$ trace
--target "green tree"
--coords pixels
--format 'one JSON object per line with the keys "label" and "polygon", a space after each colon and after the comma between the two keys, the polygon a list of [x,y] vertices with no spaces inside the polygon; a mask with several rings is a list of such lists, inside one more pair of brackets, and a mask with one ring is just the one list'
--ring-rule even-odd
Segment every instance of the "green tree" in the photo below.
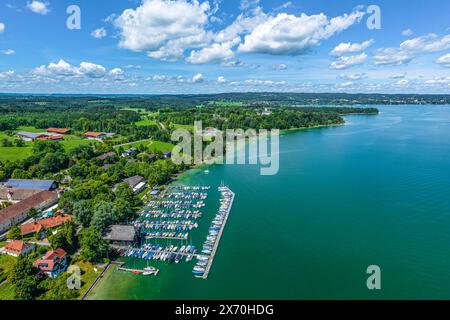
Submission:
{"label": "green tree", "polygon": [[108,250],[108,246],[107,242],[102,239],[101,232],[95,228],[89,227],[91,228],[86,228],[82,230],[81,235],[80,245],[81,249],[81,255],[85,260],[90,262],[97,261],[107,256]]}
{"label": "green tree", "polygon": [[114,203],[102,201],[94,208],[93,216],[91,222],[91,226],[100,231],[101,231],[112,223],[118,220],[119,214],[117,207]]}
{"label": "green tree", "polygon": [[65,273],[57,278],[49,282],[46,293],[41,297],[45,300],[55,300],[60,301],[73,300],[78,297],[78,291],[74,290],[70,290],[67,286],[67,280],[70,276],[70,274]]}
{"label": "green tree", "polygon": [[40,214],[40,213],[37,209],[33,208],[29,209],[29,210],[27,214],[29,218],[31,218],[36,219]]}
{"label": "green tree", "polygon": [[13,285],[14,289],[14,293],[15,299],[20,300],[33,300],[39,294],[38,285],[38,280],[36,276],[37,271],[32,265],[31,261],[27,257],[23,257],[18,259],[11,272],[7,280]]}
{"label": "green tree", "polygon": [[12,226],[8,232],[6,237],[9,239],[18,240],[22,238],[21,230],[19,226]]}
{"label": "green tree", "polygon": [[92,217],[92,213],[91,211],[87,200],[80,200],[82,201],[74,202],[72,212],[74,216],[76,221],[84,227],[88,227],[90,225]]}

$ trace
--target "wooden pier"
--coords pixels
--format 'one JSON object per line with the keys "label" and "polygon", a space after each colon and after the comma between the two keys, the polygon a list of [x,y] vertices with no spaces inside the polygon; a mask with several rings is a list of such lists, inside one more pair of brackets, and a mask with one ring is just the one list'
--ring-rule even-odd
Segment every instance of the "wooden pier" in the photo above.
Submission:
{"label": "wooden pier", "polygon": [[214,244],[207,266],[205,267],[205,271],[203,275],[199,278],[206,279],[207,279],[214,260],[215,255],[217,251],[223,231],[225,227],[234,202],[235,194],[227,187],[226,186],[227,192],[231,193],[231,197],[230,202],[221,227],[218,233],[217,238]]}

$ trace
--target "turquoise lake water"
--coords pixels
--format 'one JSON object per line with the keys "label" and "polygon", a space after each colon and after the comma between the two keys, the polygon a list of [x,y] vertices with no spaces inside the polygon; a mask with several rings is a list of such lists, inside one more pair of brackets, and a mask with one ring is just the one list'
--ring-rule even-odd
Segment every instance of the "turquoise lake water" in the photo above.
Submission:
{"label": "turquoise lake water", "polygon": [[[201,221],[202,228],[193,233],[193,241],[200,243],[204,240],[211,218],[217,210],[219,195],[215,188],[223,181],[236,193],[236,199],[221,241],[209,278],[205,281],[192,277],[192,264],[164,265],[151,264],[161,268],[161,274],[155,278],[145,278],[116,271],[98,287],[93,298],[102,299],[381,299],[450,298],[450,106],[379,106],[381,113],[377,116],[358,115],[346,117],[347,124],[343,126],[300,131],[283,136],[280,141],[280,173],[275,176],[260,176],[258,166],[211,166],[209,175],[198,169],[184,176],[183,183],[195,185],[209,185],[213,187],[207,203],[206,215]],[[369,291],[366,286],[366,270],[369,265],[380,265],[382,291]],[[141,267],[141,262],[128,260],[130,266]]]}

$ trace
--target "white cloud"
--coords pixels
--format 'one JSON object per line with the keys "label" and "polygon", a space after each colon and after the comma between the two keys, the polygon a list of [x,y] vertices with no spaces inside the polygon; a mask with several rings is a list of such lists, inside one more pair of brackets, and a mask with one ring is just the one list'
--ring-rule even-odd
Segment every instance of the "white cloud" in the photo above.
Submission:
{"label": "white cloud", "polygon": [[27,8],[33,12],[37,13],[38,14],[45,15],[49,13],[50,11],[48,2],[45,2],[34,0],[30,2],[27,2]]}
{"label": "white cloud", "polygon": [[114,22],[115,26],[120,29],[120,46],[134,51],[146,51],[150,57],[165,60],[174,60],[179,59],[187,48],[199,47],[207,41],[208,35],[204,28],[208,21],[208,14],[210,7],[208,2],[199,3],[198,1],[189,2],[185,0],[172,1],[168,0],[144,0],[138,8],[125,10]]}
{"label": "white cloud", "polygon": [[124,71],[122,69],[118,68],[115,68],[113,69],[109,72],[110,77],[111,76],[120,76],[124,74]]}
{"label": "white cloud", "polygon": [[407,74],[405,73],[407,72],[403,73],[394,74],[390,76],[389,77],[389,78],[394,79],[401,79],[405,78]]}
{"label": "white cloud", "polygon": [[0,72],[0,78],[5,79],[5,78],[9,78],[15,75],[15,72],[11,70],[8,71]]}
{"label": "white cloud", "polygon": [[386,48],[384,49],[380,49],[375,53],[374,58],[374,63],[377,65],[403,65],[407,64],[413,60],[415,56],[411,53],[406,51],[394,48]]}
{"label": "white cloud", "polygon": [[8,55],[12,55],[16,53],[14,50],[10,49],[6,49],[4,50],[0,50],[0,54]]}
{"label": "white cloud", "polygon": [[409,51],[422,52],[437,52],[445,50],[450,49],[450,34],[440,37],[435,34],[430,34],[408,40],[407,40],[400,44],[400,49]]}
{"label": "white cloud", "polygon": [[377,65],[404,65],[410,63],[415,58],[417,54],[424,53],[429,53],[442,51],[450,49],[450,35],[446,35],[441,37],[435,34],[429,34],[427,35],[418,37],[404,41],[400,44],[399,48],[386,48],[377,50],[377,51],[374,57],[374,63]]}
{"label": "white cloud", "polygon": [[352,81],[348,81],[348,82],[341,83],[336,85],[336,88],[341,89],[347,89],[353,87],[354,83]]}
{"label": "white cloud", "polygon": [[260,86],[280,86],[285,85],[288,83],[285,81],[278,81],[266,80],[252,79],[248,79],[250,80],[245,80],[245,82],[243,82],[247,85]]}
{"label": "white cloud", "polygon": [[450,53],[448,54],[447,54],[438,58],[436,61],[436,63],[440,64],[446,67],[449,67],[450,69]]}
{"label": "white cloud", "polygon": [[266,22],[259,25],[248,35],[245,38],[244,43],[239,46],[239,51],[246,52],[264,53],[278,55],[295,55],[305,53],[313,47],[318,45],[320,41],[325,40],[338,33],[348,28],[354,24],[360,21],[364,14],[361,12],[354,12],[349,15],[338,16],[331,19],[322,14],[308,16],[307,14],[303,13],[299,16],[281,13],[274,17],[269,17]]}
{"label": "white cloud", "polygon": [[58,63],[50,63],[48,66],[42,65],[32,71],[33,74],[43,76],[60,76],[64,77],[83,76],[90,78],[101,78],[107,75],[107,71],[105,67],[93,63],[87,62],[81,62],[78,67],[72,65],[61,59]]}
{"label": "white cloud", "polygon": [[433,85],[450,85],[450,77],[439,77],[441,78],[436,78],[429,80],[425,81],[426,84]]}
{"label": "white cloud", "polygon": [[271,69],[280,71],[284,70],[287,70],[288,68],[288,66],[287,65],[282,63],[283,64],[276,64],[271,67],[273,68]]}
{"label": "white cloud", "polygon": [[350,67],[363,64],[367,60],[367,56],[368,57],[366,53],[361,53],[360,55],[350,56],[344,56],[340,57],[334,61],[330,64],[330,69],[341,70],[350,68]]}
{"label": "white cloud", "polygon": [[374,43],[374,39],[370,39],[361,43],[341,43],[333,49],[330,53],[331,55],[336,56],[340,56],[351,53],[361,52],[368,48],[369,47]]}
{"label": "white cloud", "polygon": [[101,39],[107,36],[107,32],[105,28],[101,27],[91,32],[91,36],[97,39]]}
{"label": "white cloud", "polygon": [[405,79],[404,79],[397,81],[395,84],[395,85],[400,86],[407,86],[409,83],[409,81]]}
{"label": "white cloud", "polygon": [[204,81],[203,74],[199,73],[198,73],[194,75],[192,79],[192,82],[197,83],[203,82]]}
{"label": "white cloud", "polygon": [[411,36],[415,33],[410,29],[406,29],[404,30],[403,30],[401,34],[404,36]]}
{"label": "white cloud", "polygon": [[5,24],[0,22],[0,34],[4,32],[5,28]]}
{"label": "white cloud", "polygon": [[232,41],[231,41],[220,44],[215,43],[210,46],[197,51],[192,51],[186,61],[192,64],[203,64],[212,62],[216,62],[225,61],[233,58],[235,55],[232,49],[234,45]]}
{"label": "white cloud", "polygon": [[368,76],[364,73],[357,73],[355,74],[342,74],[338,77],[341,79],[349,80],[354,81],[362,80],[363,79],[367,77]]}
{"label": "white cloud", "polygon": [[227,81],[224,76],[219,76],[217,80],[218,83],[221,84],[226,83]]}

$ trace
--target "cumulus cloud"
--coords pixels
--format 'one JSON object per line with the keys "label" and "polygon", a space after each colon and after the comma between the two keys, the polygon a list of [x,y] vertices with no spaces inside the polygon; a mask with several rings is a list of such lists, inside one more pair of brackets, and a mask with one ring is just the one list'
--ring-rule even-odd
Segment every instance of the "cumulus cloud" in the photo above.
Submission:
{"label": "cumulus cloud", "polygon": [[204,81],[203,74],[199,73],[198,73],[194,75],[192,79],[192,82],[197,83],[203,82]]}
{"label": "cumulus cloud", "polygon": [[435,62],[446,67],[450,68],[450,53],[448,54],[447,54],[438,58]]}
{"label": "cumulus cloud", "polygon": [[179,59],[187,48],[198,47],[207,41],[208,35],[204,28],[208,21],[208,14],[210,7],[208,2],[199,3],[198,1],[189,2],[185,0],[172,1],[166,0],[144,0],[140,6],[135,9],[127,9],[118,17],[114,21],[115,26],[120,30],[120,47],[136,51],[146,51],[150,57],[166,60],[170,60]]}
{"label": "cumulus cloud", "polygon": [[5,28],[5,24],[0,22],[0,34],[4,32]]}
{"label": "cumulus cloud", "polygon": [[411,36],[415,33],[410,29],[406,29],[404,30],[403,30],[401,34],[404,36]]}
{"label": "cumulus cloud", "polygon": [[234,58],[235,54],[232,49],[233,45],[234,47],[233,41],[229,41],[231,42],[226,42],[221,44],[215,43],[210,46],[197,51],[192,51],[186,61],[192,64],[203,64],[213,62],[217,62],[224,61]]}
{"label": "cumulus cloud", "polygon": [[402,50],[394,48],[387,48],[383,49],[378,49],[374,56],[374,63],[377,65],[403,65],[407,64],[412,61],[416,57],[412,53]]}
{"label": "cumulus cloud", "polygon": [[423,36],[404,41],[400,46],[401,49],[410,51],[423,52],[436,52],[445,50],[450,49],[450,34],[445,36],[441,37],[435,34],[430,34]]}
{"label": "cumulus cloud", "polygon": [[0,78],[4,79],[7,78],[13,77],[15,74],[15,72],[11,70],[8,71],[0,72]]}
{"label": "cumulus cloud", "polygon": [[365,13],[357,11],[347,15],[339,16],[329,19],[325,14],[309,15],[303,13],[299,16],[281,13],[274,17],[269,17],[266,22],[259,25],[248,35],[245,38],[244,42],[239,47],[239,51],[244,52],[262,53],[278,55],[296,55],[304,53],[316,46],[321,42],[359,22]]}
{"label": "cumulus cloud", "polygon": [[49,13],[50,12],[49,3],[35,0],[34,0],[30,2],[27,2],[27,8],[33,12],[34,12],[38,14],[45,15]]}
{"label": "cumulus cloud", "polygon": [[217,78],[217,82],[220,84],[226,83],[227,81],[225,77],[224,76],[220,76]]}
{"label": "cumulus cloud", "polygon": [[107,32],[105,28],[101,27],[91,32],[91,36],[97,39],[101,39],[107,36]]}
{"label": "cumulus cloud", "polygon": [[408,86],[409,82],[408,80],[404,79],[398,81],[394,84],[397,86]]}
{"label": "cumulus cloud", "polygon": [[341,56],[347,54],[355,53],[364,51],[366,49],[371,46],[374,42],[374,41],[375,40],[371,39],[360,43],[341,43],[333,49],[330,53],[331,55],[336,56]]}
{"label": "cumulus cloud", "polygon": [[336,88],[339,89],[347,89],[353,87],[354,83],[351,81],[346,81],[348,82],[341,83],[336,85]]}
{"label": "cumulus cloud", "polygon": [[[51,63],[47,66],[43,65],[32,70],[32,74],[43,76],[56,76],[65,77],[84,76],[88,78],[101,78],[105,77],[108,73],[106,68],[100,65],[89,62],[81,62],[79,66],[74,66],[61,59],[58,63]],[[117,68],[110,71],[114,73],[112,74],[117,73],[119,69]]]}
{"label": "cumulus cloud", "polygon": [[367,56],[368,57],[366,53],[361,53],[360,55],[348,56],[344,56],[340,57],[334,61],[330,64],[330,69],[338,70],[347,69],[354,66],[363,64],[367,60]]}
{"label": "cumulus cloud", "polygon": [[431,85],[450,85],[450,77],[439,77],[437,78],[436,78],[425,81],[426,84]]}
{"label": "cumulus cloud", "polygon": [[0,54],[8,55],[12,55],[16,53],[15,50],[10,49],[6,49],[4,50],[0,50]]}
{"label": "cumulus cloud", "polygon": [[404,41],[400,44],[399,48],[386,48],[377,50],[377,51],[374,57],[374,63],[377,65],[402,65],[407,64],[415,58],[417,54],[438,52],[450,49],[450,35],[446,35],[441,37],[435,34],[429,34],[427,35],[418,37]]}

